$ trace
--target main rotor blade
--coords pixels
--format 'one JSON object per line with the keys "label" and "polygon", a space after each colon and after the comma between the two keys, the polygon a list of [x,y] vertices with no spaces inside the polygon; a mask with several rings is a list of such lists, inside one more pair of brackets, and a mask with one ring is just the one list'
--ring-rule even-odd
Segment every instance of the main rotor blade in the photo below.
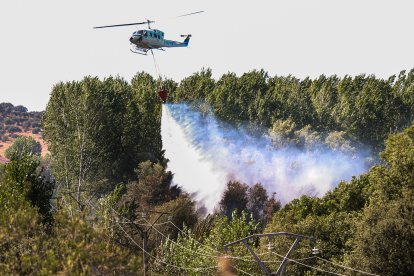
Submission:
{"label": "main rotor blade", "polygon": [[136,25],[146,24],[151,23],[155,23],[155,21],[146,21],[144,22],[131,23],[123,24],[114,25],[100,26],[94,27],[94,29],[104,28],[115,27],[127,26]]}
{"label": "main rotor blade", "polygon": [[196,14],[205,12],[203,11],[196,11],[198,12],[194,12],[186,14],[184,14],[176,17],[183,17]]}

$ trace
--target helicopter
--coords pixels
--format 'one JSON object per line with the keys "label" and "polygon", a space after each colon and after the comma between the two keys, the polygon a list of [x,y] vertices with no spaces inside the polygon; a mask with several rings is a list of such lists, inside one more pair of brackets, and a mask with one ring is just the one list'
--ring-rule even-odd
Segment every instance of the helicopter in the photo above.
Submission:
{"label": "helicopter", "polygon": [[[147,52],[154,49],[157,50],[165,51],[164,47],[165,48],[182,47],[187,47],[191,38],[191,34],[181,35],[181,37],[184,37],[184,41],[180,42],[178,41],[168,40],[164,38],[164,32],[156,29],[151,29],[151,23],[155,23],[155,21],[147,20],[146,21],[133,23],[122,24],[101,26],[94,27],[94,29],[117,27],[137,25],[148,24],[148,29],[134,31],[129,39],[130,43],[133,45],[131,51],[136,54],[147,55]],[[178,17],[182,17],[197,14],[205,11],[198,11],[190,13],[178,16]]]}

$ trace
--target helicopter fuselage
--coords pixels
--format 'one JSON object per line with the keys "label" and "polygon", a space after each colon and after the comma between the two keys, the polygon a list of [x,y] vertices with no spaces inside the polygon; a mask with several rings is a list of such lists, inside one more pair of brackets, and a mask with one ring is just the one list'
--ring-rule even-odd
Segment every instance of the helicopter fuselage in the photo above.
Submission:
{"label": "helicopter fuselage", "polygon": [[[100,26],[93,27],[96,29],[118,27],[148,24],[148,29],[135,31],[129,39],[129,40],[133,46],[131,51],[135,53],[146,55],[148,51],[154,49],[163,50],[164,47],[168,48],[177,47],[187,47],[191,36],[190,34],[186,35],[181,35],[181,37],[185,37],[184,41],[182,42],[164,39],[164,34],[162,31],[155,29],[151,29],[150,23],[155,23],[155,21],[148,20],[140,22],[110,25]],[[184,14],[177,17],[183,17],[201,13],[205,12],[203,11],[195,12]]]}
{"label": "helicopter fuselage", "polygon": [[155,29],[148,29],[146,30],[139,30],[134,32],[131,36],[129,40],[134,45],[139,49],[158,49],[166,47],[187,47],[190,39],[191,35],[182,35],[186,39],[182,42],[164,39],[164,34],[162,31]]}

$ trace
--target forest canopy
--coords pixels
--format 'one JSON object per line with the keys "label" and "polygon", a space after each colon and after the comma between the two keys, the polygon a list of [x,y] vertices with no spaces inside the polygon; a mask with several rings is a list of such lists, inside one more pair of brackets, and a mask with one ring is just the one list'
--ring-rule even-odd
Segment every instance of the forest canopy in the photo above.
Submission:
{"label": "forest canopy", "polygon": [[[321,76],[315,79],[299,79],[292,76],[270,76],[263,70],[254,70],[241,75],[228,73],[215,80],[210,69],[203,69],[177,83],[172,80],[157,80],[145,72],[137,73],[130,82],[118,77],[100,79],[88,76],[79,81],[57,83],[52,89],[50,99],[42,118],[41,126],[50,154],[40,157],[38,144],[26,139],[17,139],[9,154],[9,162],[0,166],[0,271],[7,275],[51,274],[100,275],[105,274],[142,275],[143,270],[155,275],[214,275],[227,273],[261,275],[262,270],[248,249],[255,251],[269,270],[275,272],[294,241],[288,238],[253,238],[228,248],[224,245],[251,235],[275,232],[288,232],[314,237],[317,242],[303,241],[295,249],[286,268],[286,275],[319,275],[324,272],[351,275],[358,273],[386,275],[414,275],[414,192],[414,69],[383,80],[372,75],[346,76]],[[161,86],[170,91],[169,101],[175,103],[190,103],[196,106],[207,107],[220,119],[235,126],[248,125],[251,130],[283,138],[274,142],[304,143],[302,137],[323,137],[329,147],[352,149],[351,143],[369,145],[382,159],[366,173],[341,183],[322,197],[303,196],[281,206],[276,193],[271,194],[259,183],[249,186],[236,180],[229,181],[214,213],[208,215],[191,196],[173,182],[174,172],[168,171],[161,138],[161,103],[156,92]],[[8,125],[17,115],[28,111],[23,107],[11,109],[9,104],[1,104],[3,126]],[[318,247],[320,255],[312,255],[311,247]]]}

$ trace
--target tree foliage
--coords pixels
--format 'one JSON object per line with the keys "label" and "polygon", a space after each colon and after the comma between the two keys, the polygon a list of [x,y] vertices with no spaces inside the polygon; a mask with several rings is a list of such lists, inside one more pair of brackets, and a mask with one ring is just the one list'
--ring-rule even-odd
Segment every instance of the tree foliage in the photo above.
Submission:
{"label": "tree foliage", "polygon": [[31,137],[27,137],[23,136],[24,137],[19,137],[14,140],[12,146],[9,147],[5,152],[5,156],[9,159],[13,158],[17,158],[21,157],[25,155],[35,155],[40,156],[42,148],[40,143]]}
{"label": "tree foliage", "polygon": [[[241,75],[227,73],[215,82],[210,69],[204,69],[177,83],[171,80],[155,80],[145,72],[137,73],[130,83],[118,77],[110,77],[103,80],[91,77],[55,85],[43,119],[44,132],[51,154],[50,159],[40,159],[37,143],[19,138],[9,153],[10,162],[0,167],[0,271],[7,275],[41,274],[104,275],[109,274],[134,275],[142,269],[142,244],[145,231],[148,238],[147,253],[151,273],[163,275],[216,275],[218,260],[224,258],[235,273],[261,274],[260,269],[243,242],[225,249],[226,244],[256,233],[289,232],[315,237],[322,254],[317,258],[310,258],[312,243],[303,240],[292,255],[286,271],[287,275],[319,275],[315,268],[341,274],[353,274],[351,268],[383,275],[413,275],[414,165],[414,70],[384,80],[371,75],[347,76],[321,76],[315,79],[299,79],[292,76],[270,76],[263,70],[254,70]],[[270,196],[260,182],[252,186],[230,180],[219,204],[221,212],[202,218],[193,199],[173,183],[173,172],[167,171],[167,161],[163,156],[160,125],[161,105],[155,90],[161,86],[170,90],[172,102],[191,102],[207,106],[221,119],[231,124],[256,126],[278,147],[293,145],[307,149],[319,143],[331,149],[356,154],[358,142],[368,144],[376,151],[382,150],[381,157],[383,162],[373,167],[366,173],[347,182],[343,182],[320,198],[304,196],[293,200],[282,207],[275,194]],[[291,247],[293,240],[288,238],[253,238],[246,242],[265,262],[272,272],[277,269],[281,258]],[[3,134],[9,127],[29,127],[29,122],[14,116],[1,119]],[[2,103],[0,107],[2,114],[26,114],[27,108]],[[30,122],[31,127],[41,127],[37,122]]]}
{"label": "tree foliage", "polygon": [[161,149],[160,124],[160,103],[154,90],[155,81],[148,74],[140,73],[133,78],[130,86],[124,79],[111,77],[101,81],[97,78],[87,77],[77,82],[60,83],[54,86],[43,120],[45,133],[53,160],[52,167],[54,175],[61,187],[69,192],[76,192],[76,200],[79,204],[82,200],[82,193],[86,190],[95,190],[101,194],[113,189],[115,185],[121,181],[125,182],[129,179],[134,179],[135,175],[134,170],[140,162],[147,160],[156,161],[162,161],[163,157]]}
{"label": "tree foliage", "polygon": [[[414,237],[414,233],[412,225],[414,212],[413,204],[414,138],[414,124],[402,133],[391,135],[385,144],[385,149],[381,155],[385,163],[375,166],[367,173],[357,178],[353,178],[349,183],[344,182],[321,198],[315,198],[304,196],[289,203],[274,215],[272,222],[268,224],[266,231],[288,231],[312,236],[318,239],[318,246],[322,251],[322,258],[349,266],[353,268],[383,275],[409,275],[413,273],[412,252]],[[315,260],[308,264],[324,268],[337,273],[344,272],[343,268],[328,263],[320,260]],[[304,274],[307,268],[298,266],[291,266],[288,271],[293,274]],[[289,241],[278,241],[277,247],[285,251],[289,246]],[[309,250],[298,250],[295,256],[300,258],[309,254]]]}
{"label": "tree foliage", "polygon": [[216,116],[221,119],[234,124],[250,123],[274,131],[276,126],[285,121],[293,123],[294,131],[300,130],[307,126],[316,132],[325,133],[339,132],[355,141],[364,143],[376,151],[382,150],[384,141],[390,133],[402,130],[413,122],[414,114],[413,104],[414,94],[414,69],[407,73],[403,70],[396,79],[395,75],[387,79],[381,79],[371,75],[346,76],[342,77],[322,75],[314,79],[306,78],[301,80],[292,76],[270,76],[263,70],[254,70],[244,74],[239,77],[230,72],[223,75],[215,82],[211,78],[211,70],[203,70],[181,81],[174,95],[174,102],[207,102]]}

